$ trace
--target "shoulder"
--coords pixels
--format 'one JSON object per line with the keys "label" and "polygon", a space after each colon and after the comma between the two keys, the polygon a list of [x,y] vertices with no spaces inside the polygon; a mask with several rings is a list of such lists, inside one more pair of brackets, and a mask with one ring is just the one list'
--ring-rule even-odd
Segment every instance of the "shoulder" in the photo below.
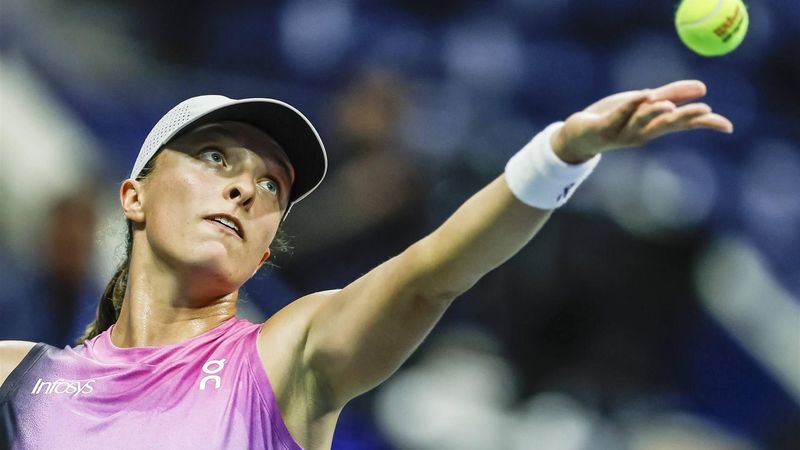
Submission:
{"label": "shoulder", "polygon": [[25,357],[36,344],[35,342],[21,341],[10,341],[0,341],[0,386]]}
{"label": "shoulder", "polygon": [[275,334],[283,335],[285,333],[293,334],[304,333],[307,329],[311,320],[323,304],[340,290],[336,290],[322,291],[304,296],[293,301],[284,307],[263,323],[261,331],[261,338]]}

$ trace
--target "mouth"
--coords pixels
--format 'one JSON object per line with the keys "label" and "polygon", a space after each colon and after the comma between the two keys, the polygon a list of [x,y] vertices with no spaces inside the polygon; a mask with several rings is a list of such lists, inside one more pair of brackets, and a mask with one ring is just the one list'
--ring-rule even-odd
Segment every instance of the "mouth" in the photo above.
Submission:
{"label": "mouth", "polygon": [[242,226],[240,221],[235,217],[230,215],[224,214],[216,214],[211,216],[206,217],[205,220],[216,224],[231,232],[243,240],[244,238],[244,230]]}

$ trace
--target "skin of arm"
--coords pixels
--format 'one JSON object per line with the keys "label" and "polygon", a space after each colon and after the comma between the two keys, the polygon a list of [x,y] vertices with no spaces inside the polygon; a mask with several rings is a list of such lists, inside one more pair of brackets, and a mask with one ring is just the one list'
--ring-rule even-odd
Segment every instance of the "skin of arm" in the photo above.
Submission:
{"label": "skin of arm", "polygon": [[10,374],[35,345],[35,342],[9,340],[11,341],[0,341],[0,385],[2,385]]}
{"label": "skin of arm", "polygon": [[[325,409],[337,410],[354,397],[378,385],[395,371],[421,343],[454,299],[472,286],[484,275],[510,258],[529,242],[550,216],[551,211],[531,207],[518,200],[506,185],[503,174],[470,198],[447,220],[432,233],[339,291],[308,295],[318,298],[316,305],[308,314],[301,360],[304,367],[314,379]],[[552,137],[551,144],[557,156],[568,163],[579,163],[608,150],[639,146],[664,134],[695,128],[704,128],[730,133],[733,125],[725,118],[713,113],[708,105],[688,102],[705,95],[705,86],[697,81],[679,81],[652,90],[630,91],[610,96],[569,117],[562,128]]]}

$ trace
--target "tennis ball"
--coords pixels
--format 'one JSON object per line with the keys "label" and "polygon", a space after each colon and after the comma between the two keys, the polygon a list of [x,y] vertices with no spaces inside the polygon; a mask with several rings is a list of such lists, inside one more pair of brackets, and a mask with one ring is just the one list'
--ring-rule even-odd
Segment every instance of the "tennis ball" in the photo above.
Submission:
{"label": "tennis ball", "polygon": [[738,47],[746,35],[749,23],[749,18],[747,10],[742,0],[682,0],[676,11],[675,22],[678,34],[683,43],[692,50],[703,56],[719,56],[729,53]]}

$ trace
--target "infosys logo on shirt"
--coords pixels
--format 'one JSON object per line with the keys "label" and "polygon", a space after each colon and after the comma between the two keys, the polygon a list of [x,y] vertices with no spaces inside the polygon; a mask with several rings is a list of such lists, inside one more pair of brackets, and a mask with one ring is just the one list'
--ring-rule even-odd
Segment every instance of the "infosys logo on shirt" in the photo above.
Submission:
{"label": "infosys logo on shirt", "polygon": [[43,394],[47,395],[56,394],[64,394],[76,397],[82,394],[89,394],[93,392],[93,386],[91,385],[97,381],[93,379],[86,381],[78,381],[58,379],[55,381],[43,381],[40,377],[30,394],[36,395]]}

